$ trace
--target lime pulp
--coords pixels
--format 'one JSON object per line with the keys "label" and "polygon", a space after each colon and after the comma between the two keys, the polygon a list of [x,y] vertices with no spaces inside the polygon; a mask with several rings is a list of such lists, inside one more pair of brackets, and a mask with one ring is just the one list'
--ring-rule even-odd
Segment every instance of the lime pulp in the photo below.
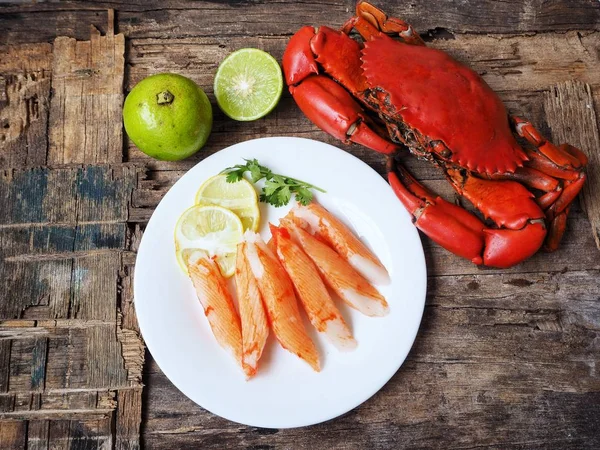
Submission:
{"label": "lime pulp", "polygon": [[281,69],[277,61],[269,53],[253,48],[245,48],[236,51],[227,56],[220,65],[216,74],[214,84],[215,97],[220,108],[230,118],[240,121],[251,121],[263,117],[273,110],[280,98],[283,88],[283,79]]}

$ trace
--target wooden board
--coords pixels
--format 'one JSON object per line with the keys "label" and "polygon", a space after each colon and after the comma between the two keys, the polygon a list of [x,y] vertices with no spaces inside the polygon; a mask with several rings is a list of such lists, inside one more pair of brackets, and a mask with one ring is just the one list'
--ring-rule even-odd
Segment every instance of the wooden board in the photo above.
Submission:
{"label": "wooden board", "polygon": [[124,54],[124,37],[121,33],[115,36],[111,28],[106,36],[101,36],[97,28],[91,27],[91,41],[79,42],[72,38],[60,37],[54,41],[53,76],[52,90],[54,94],[50,115],[48,161],[50,165],[56,165],[78,163],[112,163],[122,161],[122,121]]}
{"label": "wooden board", "polygon": [[[352,0],[331,0],[325,3],[312,0],[301,2],[288,1],[272,2],[268,0],[250,1],[219,1],[211,2],[176,0],[138,0],[134,1],[119,0],[115,1],[68,1],[55,5],[44,2],[6,6],[0,20],[3,37],[8,43],[45,42],[62,35],[83,39],[88,39],[87,24],[106,27],[106,8],[114,8],[117,12],[117,29],[132,38],[177,38],[190,36],[217,37],[223,42],[232,37],[288,36],[304,24],[339,26],[353,13],[356,1]],[[513,0],[502,1],[488,0],[441,1],[413,0],[409,2],[391,2],[382,0],[373,2],[392,14],[413,24],[419,32],[436,34],[443,29],[461,33],[504,33],[561,32],[572,30],[597,30],[600,19],[600,6],[593,0],[554,0],[550,2]]]}
{"label": "wooden board", "polygon": [[554,137],[561,142],[568,142],[584,151],[589,158],[587,176],[587,181],[581,194],[581,200],[591,224],[596,245],[600,250],[600,150],[600,137],[597,126],[598,120],[595,112],[593,91],[589,85],[578,81],[568,81],[555,87],[546,94],[544,106]]}
{"label": "wooden board", "polygon": [[0,62],[0,145],[3,151],[0,155],[0,168],[18,168],[46,164],[48,114],[50,90],[50,76],[52,59],[51,54],[52,46],[48,44],[32,44],[15,47],[11,46],[2,48]]}
{"label": "wooden board", "polygon": [[123,144],[120,111],[123,97],[124,37],[110,32],[105,37],[93,28],[90,42],[58,37],[53,44],[5,46],[0,51],[10,57],[0,62],[0,79],[4,80],[0,145],[0,286],[0,405],[0,447],[9,448],[138,448],[141,413],[141,373],[145,355],[132,304],[130,250],[136,230],[127,225],[131,196],[142,168],[122,163]]}
{"label": "wooden board", "polygon": [[[269,117],[250,123],[231,122],[216,106],[211,86],[218,64],[229,52],[244,47],[262,47],[280,60],[289,36],[303,24],[340,26],[351,14],[355,1],[307,2],[254,2],[118,1],[31,2],[0,6],[0,46],[0,87],[0,285],[5,287],[0,295],[0,448],[152,448],[340,448],[590,448],[600,448],[600,345],[600,252],[596,249],[599,159],[598,116],[600,105],[600,3],[594,0],[556,1],[450,1],[376,2],[412,23],[432,46],[443,50],[477,70],[515,114],[526,117],[557,143],[568,141],[590,154],[587,188],[581,205],[573,205],[562,247],[552,254],[541,253],[511,270],[481,269],[447,252],[422,235],[429,275],[426,310],[417,340],[404,366],[377,395],[341,418],[306,429],[282,430],[259,429],[230,423],[203,410],[174,388],[150,357],[144,366],[144,349],[135,318],[132,284],[136,249],[149,216],[167,191],[193,164],[224,147],[251,138],[278,135],[300,136],[321,140],[344,148],[384,174],[384,158],[357,146],[343,146],[313,126],[299,111],[287,91]],[[182,162],[159,162],[146,157],[122,134],[118,108],[125,93],[146,75],[167,70],[189,76],[207,91],[215,110],[214,130],[204,151]],[[450,200],[454,194],[438,170],[407,155],[403,162],[426,185]],[[144,421],[140,431],[142,401]]]}

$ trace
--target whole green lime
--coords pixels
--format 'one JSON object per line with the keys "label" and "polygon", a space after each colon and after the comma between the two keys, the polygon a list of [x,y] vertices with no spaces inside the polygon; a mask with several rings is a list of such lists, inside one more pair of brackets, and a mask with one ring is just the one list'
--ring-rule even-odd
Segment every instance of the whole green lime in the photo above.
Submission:
{"label": "whole green lime", "polygon": [[139,149],[148,155],[160,160],[179,160],[189,157],[205,145],[212,128],[213,117],[211,104],[205,92],[191,80],[178,74],[165,73],[150,76],[139,82],[131,91],[125,101],[123,109],[123,119],[126,132]]}

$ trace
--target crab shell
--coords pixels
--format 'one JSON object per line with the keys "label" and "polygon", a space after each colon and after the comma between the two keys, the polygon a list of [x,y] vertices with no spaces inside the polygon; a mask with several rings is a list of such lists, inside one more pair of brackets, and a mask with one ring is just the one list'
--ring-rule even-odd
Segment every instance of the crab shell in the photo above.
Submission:
{"label": "crab shell", "polygon": [[508,115],[504,105],[498,97],[477,73],[457,62],[447,54],[436,49],[411,45],[395,41],[383,34],[371,41],[366,42],[362,54],[362,70],[370,89],[381,90],[387,95],[380,103],[381,112],[396,122],[402,122],[434,141],[442,141],[451,153],[449,160],[462,167],[481,173],[513,172],[517,167],[522,166],[527,157],[514,138],[508,122]]}
{"label": "crab shell", "polygon": [[298,35],[314,35],[310,50],[327,73],[385,117],[388,123],[401,123],[433,145],[421,146],[420,150],[433,148],[440,141],[450,151],[439,157],[475,172],[488,174],[510,172],[523,165],[528,158],[516,141],[509,126],[507,110],[501,100],[476,72],[461,64],[442,51],[428,47],[411,45],[394,40],[383,33],[365,43],[363,49],[354,39],[350,39],[343,33],[322,25],[317,34],[312,27],[304,27]]}

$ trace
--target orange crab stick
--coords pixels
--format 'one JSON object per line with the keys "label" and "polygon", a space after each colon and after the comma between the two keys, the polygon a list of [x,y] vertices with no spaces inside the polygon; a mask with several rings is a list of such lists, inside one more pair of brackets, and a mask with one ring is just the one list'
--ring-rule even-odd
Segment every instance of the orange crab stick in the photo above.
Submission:
{"label": "orange crab stick", "polygon": [[312,324],[319,332],[324,334],[336,348],[341,351],[353,350],[357,345],[347,325],[330,296],[325,285],[320,277],[319,271],[310,258],[291,238],[287,228],[277,227],[271,224],[270,227],[277,255],[293,283],[297,294]]}
{"label": "orange crab stick", "polygon": [[288,228],[306,253],[314,262],[326,283],[336,292],[343,301],[353,308],[368,316],[385,316],[389,311],[389,307],[384,297],[342,257],[326,244],[309,233],[295,222],[283,218],[280,223]]}
{"label": "orange crab stick", "polygon": [[303,220],[308,224],[310,232],[326,242],[358,272],[373,283],[382,285],[390,283],[389,275],[385,267],[371,251],[338,219],[322,206],[313,201],[307,206],[298,205],[289,212],[290,219],[298,218]]}
{"label": "orange crab stick", "polygon": [[256,374],[258,362],[262,354],[269,332],[267,319],[258,286],[250,267],[246,255],[246,245],[243,241],[237,247],[235,278],[236,289],[238,300],[241,321],[242,339],[242,365],[248,379]]}
{"label": "orange crab stick", "polygon": [[314,344],[306,332],[299,311],[292,283],[283,267],[258,234],[246,231],[246,255],[253,274],[257,282],[273,331],[283,348],[295,354],[305,361],[316,371],[320,371],[319,355]]}
{"label": "orange crab stick", "polygon": [[242,338],[239,318],[225,280],[215,262],[204,251],[195,251],[188,261],[189,274],[213,333],[220,346],[231,353],[239,365],[242,361]]}

